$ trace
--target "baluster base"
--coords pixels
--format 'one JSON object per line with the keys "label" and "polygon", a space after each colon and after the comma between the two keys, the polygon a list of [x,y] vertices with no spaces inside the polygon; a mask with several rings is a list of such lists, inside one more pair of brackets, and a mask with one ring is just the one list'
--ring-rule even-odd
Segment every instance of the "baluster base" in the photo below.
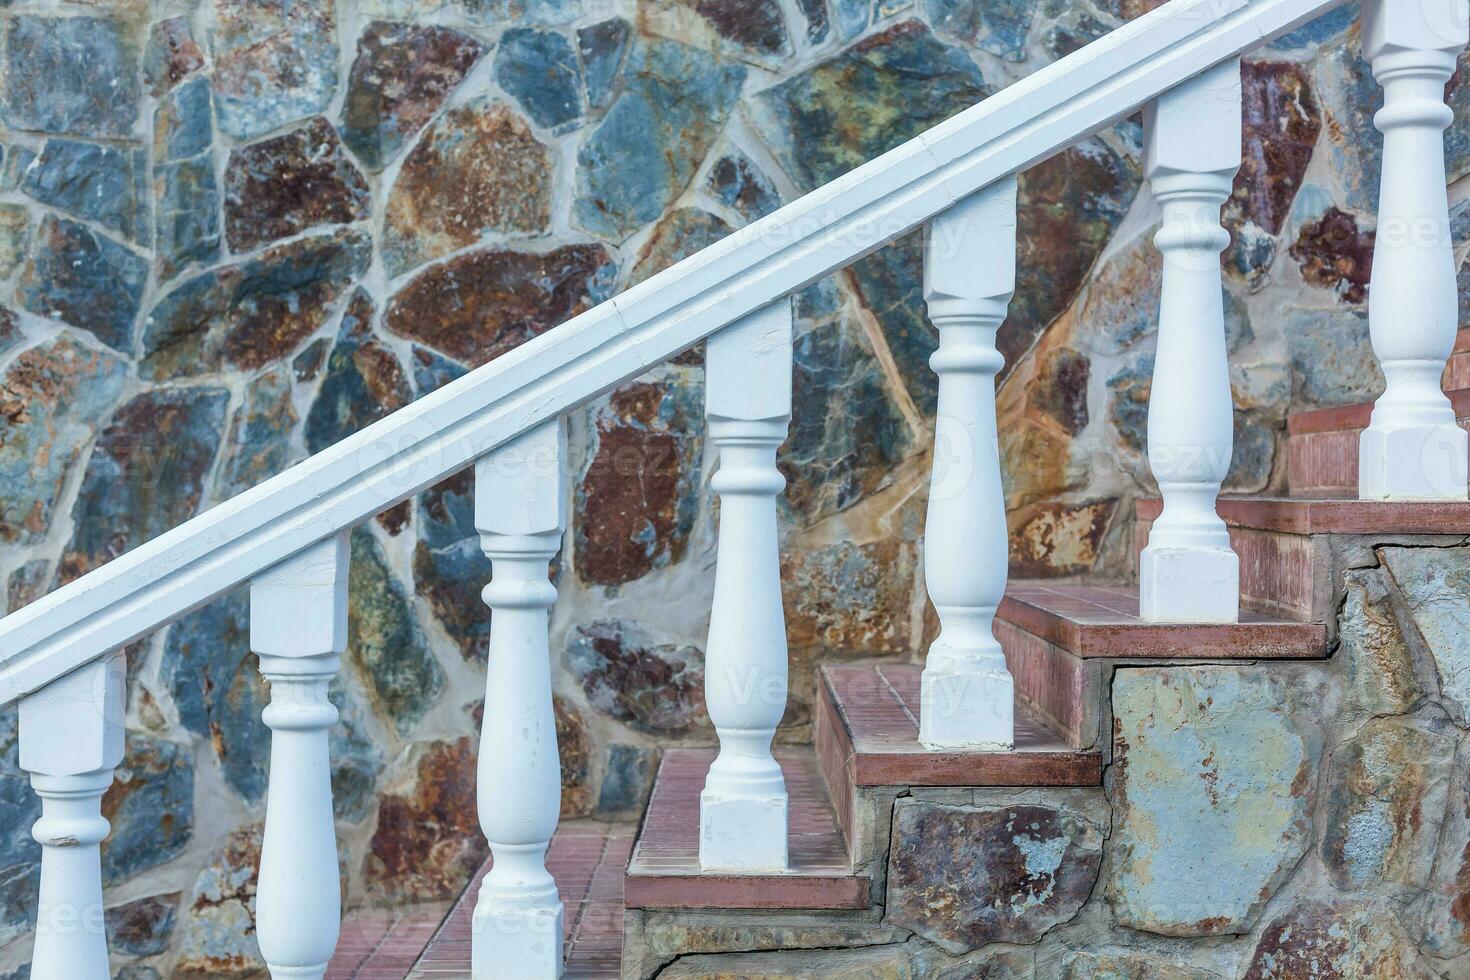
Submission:
{"label": "baluster base", "polygon": [[308,966],[286,966],[272,965],[267,963],[272,980],[322,980],[328,967],[326,963]]}
{"label": "baluster base", "polygon": [[921,681],[921,711],[919,740],[924,747],[931,749],[959,749],[973,751],[1010,751],[1014,745],[1014,682],[1002,659],[998,668],[993,663],[995,655],[977,663],[968,663],[957,658],[937,657],[932,648]]}
{"label": "baluster base", "polygon": [[1359,447],[1359,498],[1366,500],[1467,500],[1467,454],[1470,450],[1470,434],[1452,422],[1443,424],[1385,429],[1368,428],[1361,433]]}
{"label": "baluster base", "polygon": [[553,905],[508,908],[477,905],[472,918],[472,980],[556,980],[563,975],[564,906],[559,900]]}
{"label": "baluster base", "polygon": [[1140,555],[1140,618],[1152,622],[1200,623],[1233,623],[1239,620],[1240,577],[1238,556],[1228,548],[1146,547]]}
{"label": "baluster base", "polygon": [[702,869],[744,872],[786,870],[789,865],[788,842],[788,801],[783,787],[779,793],[735,796],[705,788],[700,797],[700,862]]}

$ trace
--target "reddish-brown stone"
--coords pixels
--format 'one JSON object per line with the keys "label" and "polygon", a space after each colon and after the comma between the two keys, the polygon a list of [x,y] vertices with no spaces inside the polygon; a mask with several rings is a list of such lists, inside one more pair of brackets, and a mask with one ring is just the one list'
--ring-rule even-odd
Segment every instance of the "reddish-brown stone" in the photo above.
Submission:
{"label": "reddish-brown stone", "polygon": [[702,385],[676,382],[636,382],[620,388],[594,416],[595,450],[578,488],[574,544],[578,576],[586,583],[601,585],[622,585],[682,559],[697,509],[702,415]]}
{"label": "reddish-brown stone", "polygon": [[1300,263],[1302,277],[1311,284],[1336,290],[1349,303],[1362,303],[1366,298],[1374,250],[1375,232],[1360,230],[1353,216],[1334,207],[1329,209],[1319,220],[1303,227],[1289,254]]}
{"label": "reddish-brown stone", "polygon": [[410,794],[385,796],[379,805],[378,822],[365,863],[366,877],[378,893],[393,898],[437,900],[455,897],[465,886],[489,852],[478,823],[475,792],[476,740],[467,737],[429,745],[417,761],[417,784]]}
{"label": "reddish-brown stone", "polygon": [[468,105],[449,110],[423,137],[405,161],[389,195],[385,210],[382,252],[390,273],[404,272],[424,262],[473,244],[491,232],[529,234],[545,231],[549,227],[553,165],[548,150],[532,134],[527,124],[506,104]]}
{"label": "reddish-brown stone", "polygon": [[1279,917],[1264,929],[1243,980],[1359,980],[1370,977],[1380,980],[1412,980],[1432,974],[1419,961],[1396,919],[1379,904],[1365,905],[1353,903],[1337,907],[1311,902],[1300,905]]}
{"label": "reddish-brown stone", "polygon": [[368,170],[380,172],[404,145],[429,121],[454,88],[458,86],[485,50],[483,44],[471,36],[444,27],[376,21],[364,28],[350,73],[347,94],[342,113],[342,137]]}
{"label": "reddish-brown stone", "polygon": [[918,557],[912,544],[890,538],[862,545],[845,542],[827,546],[785,550],[782,559],[782,577],[789,641],[793,652],[810,655],[874,655],[906,653],[911,645],[911,611]]}
{"label": "reddish-brown stone", "polygon": [[1075,435],[1087,426],[1089,419],[1087,392],[1090,370],[1090,362],[1087,356],[1069,347],[1050,349],[1041,355],[1035,378],[1028,387],[1028,395],[1032,406],[1057,421],[1069,435]]}
{"label": "reddish-brown stone", "polygon": [[1309,79],[1301,66],[1285,62],[1247,62],[1242,64],[1244,146],[1242,165],[1236,179],[1231,200],[1227,205],[1226,220],[1249,220],[1273,234],[1280,232],[1302,180],[1321,129],[1320,114]]}
{"label": "reddish-brown stone", "polygon": [[635,625],[616,620],[601,620],[577,627],[569,639],[564,663],[579,682],[591,708],[650,734],[682,735],[709,726],[704,707],[703,653],[695,647],[655,642],[643,634]]}
{"label": "reddish-brown stone", "polygon": [[590,783],[590,766],[591,742],[580,713],[570,702],[559,696],[553,698],[556,734],[561,776],[561,806],[560,815],[564,820],[588,816],[594,809]]}
{"label": "reddish-brown stone", "polygon": [[462,255],[429,269],[407,284],[393,299],[387,311],[385,324],[392,332],[420,342],[474,367],[483,364],[572,317],[587,306],[598,272],[611,261],[603,247],[594,245],[571,245],[543,255],[495,250],[485,250]]}
{"label": "reddish-brown stone", "polygon": [[299,233],[313,226],[348,223],[368,217],[370,207],[368,182],[347,157],[333,127],[320,116],[299,129],[232,151],[224,177],[225,228],[231,249],[242,251]]}
{"label": "reddish-brown stone", "polygon": [[153,27],[144,58],[144,70],[145,80],[156,97],[174,87],[180,81],[205,65],[204,54],[193,36],[186,17],[173,17],[156,23]]}
{"label": "reddish-brown stone", "polygon": [[1011,574],[1023,577],[1048,577],[1076,574],[1089,570],[1098,559],[1104,538],[1119,501],[1111,498],[1074,505],[1050,502],[1027,508],[1011,516],[1010,550]]}

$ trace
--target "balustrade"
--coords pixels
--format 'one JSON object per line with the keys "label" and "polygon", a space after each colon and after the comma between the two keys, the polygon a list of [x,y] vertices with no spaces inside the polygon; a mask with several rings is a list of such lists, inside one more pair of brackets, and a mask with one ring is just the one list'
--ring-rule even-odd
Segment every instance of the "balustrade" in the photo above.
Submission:
{"label": "balustrade", "polygon": [[1384,91],[1384,105],[1374,119],[1384,137],[1380,197],[1369,301],[1370,338],[1387,382],[1359,444],[1359,496],[1363,499],[1467,499],[1467,439],[1441,386],[1441,376],[1453,348],[1458,324],[1456,272],[1449,223],[1443,133],[1454,117],[1444,100],[1445,87],[1470,36],[1467,0],[1371,0],[1364,4],[1363,51]]}
{"label": "balustrade", "polygon": [[1225,334],[1220,254],[1230,242],[1219,215],[1241,161],[1241,76],[1239,59],[1232,59],[1163,94],[1145,110],[1145,164],[1153,194],[1162,207],[1162,226],[1154,239],[1164,261],[1157,342],[1147,424],[1148,460],[1163,500],[1163,512],[1153,525],[1139,563],[1141,617],[1154,621],[1235,622],[1239,613],[1239,562],[1214,504],[1229,470],[1233,440],[1233,409]]}
{"label": "balustrade", "polygon": [[717,566],[706,654],[706,703],[721,744],[700,798],[700,862],[705,869],[744,870],[786,869],[788,800],[782,770],[771,754],[771,744],[787,703],[787,646],[781,588],[776,499],[786,483],[776,466],[776,451],[787,436],[792,396],[792,310],[788,297],[711,336],[706,354],[708,432],[720,455],[712,486],[720,500]]}
{"label": "balustrade", "polygon": [[996,427],[995,380],[1005,362],[995,343],[1016,283],[1017,181],[1011,177],[964,200],[929,223],[925,237],[924,289],[929,315],[939,334],[939,346],[929,361],[939,380],[932,476],[924,540],[924,567],[928,592],[940,619],[940,632],[928,650],[921,685],[920,741],[930,748],[1010,749],[1014,739],[1014,683],[993,632],[993,621],[1007,581],[1008,538]]}
{"label": "balustrade", "polygon": [[560,977],[563,963],[563,905],[544,859],[557,824],[560,806],[560,770],[552,696],[548,630],[549,613],[558,593],[548,578],[548,565],[558,552],[566,525],[566,436],[560,419],[543,425],[483,457],[475,466],[475,519],[483,550],[492,562],[492,578],[482,596],[493,612],[477,778],[478,815],[494,861],[479,890],[472,925],[472,969],[474,980],[500,980],[505,977]]}

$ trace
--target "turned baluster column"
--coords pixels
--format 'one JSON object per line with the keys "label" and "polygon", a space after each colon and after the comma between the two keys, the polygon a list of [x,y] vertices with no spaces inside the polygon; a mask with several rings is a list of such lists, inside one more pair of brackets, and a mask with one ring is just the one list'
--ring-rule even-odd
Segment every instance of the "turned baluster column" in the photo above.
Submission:
{"label": "turned baluster column", "polygon": [[267,806],[256,899],[256,939],[274,980],[323,977],[338,941],[341,913],[340,877],[334,822],[328,734],[339,713],[328,697],[328,687],[338,671],[347,640],[348,535],[342,532],[257,576],[250,585],[250,639],[262,674],[270,685],[270,700],[261,717],[272,732]]}
{"label": "turned baluster column", "polygon": [[1458,322],[1456,273],[1449,227],[1443,133],[1454,117],[1444,101],[1444,88],[1470,35],[1466,0],[1370,0],[1364,4],[1363,50],[1384,90],[1384,106],[1374,118],[1384,136],[1380,199],[1369,303],[1371,341],[1388,384],[1373,409],[1370,425],[1359,437],[1359,496],[1364,499],[1467,499],[1467,439],[1439,382],[1453,348]]}
{"label": "turned baluster column", "polygon": [[995,342],[1016,285],[1016,180],[1011,177],[979,192],[933,220],[926,230],[924,284],[929,316],[939,332],[939,347],[929,361],[939,380],[932,479],[925,527],[924,562],[926,585],[940,621],[940,632],[927,652],[921,687],[920,740],[926,747],[1003,750],[1013,747],[1014,683],[993,632],[993,620],[1007,581],[1008,537],[996,430],[995,379],[1004,362]]}
{"label": "turned baluster column", "polygon": [[782,771],[771,752],[771,744],[787,703],[787,648],[780,576],[776,499],[786,483],[776,467],[776,450],[787,437],[792,395],[792,311],[788,297],[743,319],[709,339],[706,356],[708,432],[720,455],[712,486],[720,498],[717,567],[706,654],[706,702],[721,745],[701,794],[700,862],[705,869],[770,870],[788,867],[788,799]]}
{"label": "turned baluster column", "polygon": [[110,976],[104,918],[99,845],[109,832],[110,824],[101,814],[101,800],[124,753],[125,659],[120,652],[72,672],[22,700],[19,709],[19,765],[31,775],[32,787],[42,801],[42,815],[31,828],[34,839],[42,846],[38,915],[31,967],[32,980],[106,980]]}
{"label": "turned baluster column", "polygon": [[1231,239],[1220,223],[1220,209],[1230,193],[1241,159],[1241,85],[1239,60],[1234,58],[1164,94],[1146,109],[1145,162],[1154,197],[1162,206],[1162,226],[1155,239],[1163,260],[1161,305],[1147,427],[1148,459],[1163,500],[1163,512],[1153,524],[1140,561],[1141,617],[1153,621],[1234,622],[1239,614],[1239,565],[1225,525],[1216,512],[1216,499],[1229,469],[1233,444],[1233,405],[1226,348],[1220,254]]}
{"label": "turned baluster column", "polygon": [[477,798],[479,821],[493,853],[494,866],[482,883],[473,916],[472,966],[474,980],[501,980],[506,977],[551,978],[562,974],[563,908],[556,885],[545,866],[545,856],[559,817],[561,782],[552,697],[548,615],[558,593],[548,578],[548,565],[558,552],[566,524],[564,427],[558,419],[490,453],[476,463],[475,519],[484,552],[492,561],[492,579],[482,596],[493,612],[478,770]]}

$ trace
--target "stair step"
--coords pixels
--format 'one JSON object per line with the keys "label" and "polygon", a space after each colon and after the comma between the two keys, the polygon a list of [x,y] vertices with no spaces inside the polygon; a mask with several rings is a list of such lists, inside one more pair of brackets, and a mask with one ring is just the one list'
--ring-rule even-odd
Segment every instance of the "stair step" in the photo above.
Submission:
{"label": "stair step", "polygon": [[793,867],[787,872],[742,874],[702,871],[699,862],[699,799],[708,769],[716,754],[714,749],[671,749],[664,752],[648,807],[623,880],[625,901],[628,908],[802,909],[806,910],[865,909],[871,905],[871,878],[853,872],[834,810],[823,788],[815,753],[809,748],[787,748],[774,753],[784,772],[789,800],[789,855]]}
{"label": "stair step", "polygon": [[[1335,553],[1331,537],[1363,537],[1374,543],[1392,538],[1426,536],[1462,536],[1470,534],[1470,501],[1366,501],[1351,499],[1224,497],[1217,501],[1217,511],[1230,529],[1231,543],[1240,558],[1242,606],[1255,612],[1310,623],[1328,623],[1336,610],[1331,608]],[[1149,528],[1162,509],[1160,500],[1138,500],[1135,505],[1134,559],[1147,542]]]}
{"label": "stair step", "polygon": [[[1288,421],[1288,485],[1295,496],[1357,495],[1359,435],[1369,424],[1373,403],[1367,403],[1322,409],[1292,414]],[[1470,354],[1465,354],[1464,387],[1447,391],[1460,426],[1470,429]]]}
{"label": "stair step", "polygon": [[[564,905],[565,980],[606,980],[620,976],[623,916],[622,874],[635,837],[632,826],[574,822],[559,826],[548,849],[546,863],[555,880]],[[422,954],[403,961],[401,955],[387,963],[370,960],[356,972],[329,972],[329,976],[362,980],[384,980],[389,977],[405,977],[409,980],[468,980],[471,976],[471,931],[473,911],[481,881],[494,862],[487,860],[426,944],[418,940]]]}

